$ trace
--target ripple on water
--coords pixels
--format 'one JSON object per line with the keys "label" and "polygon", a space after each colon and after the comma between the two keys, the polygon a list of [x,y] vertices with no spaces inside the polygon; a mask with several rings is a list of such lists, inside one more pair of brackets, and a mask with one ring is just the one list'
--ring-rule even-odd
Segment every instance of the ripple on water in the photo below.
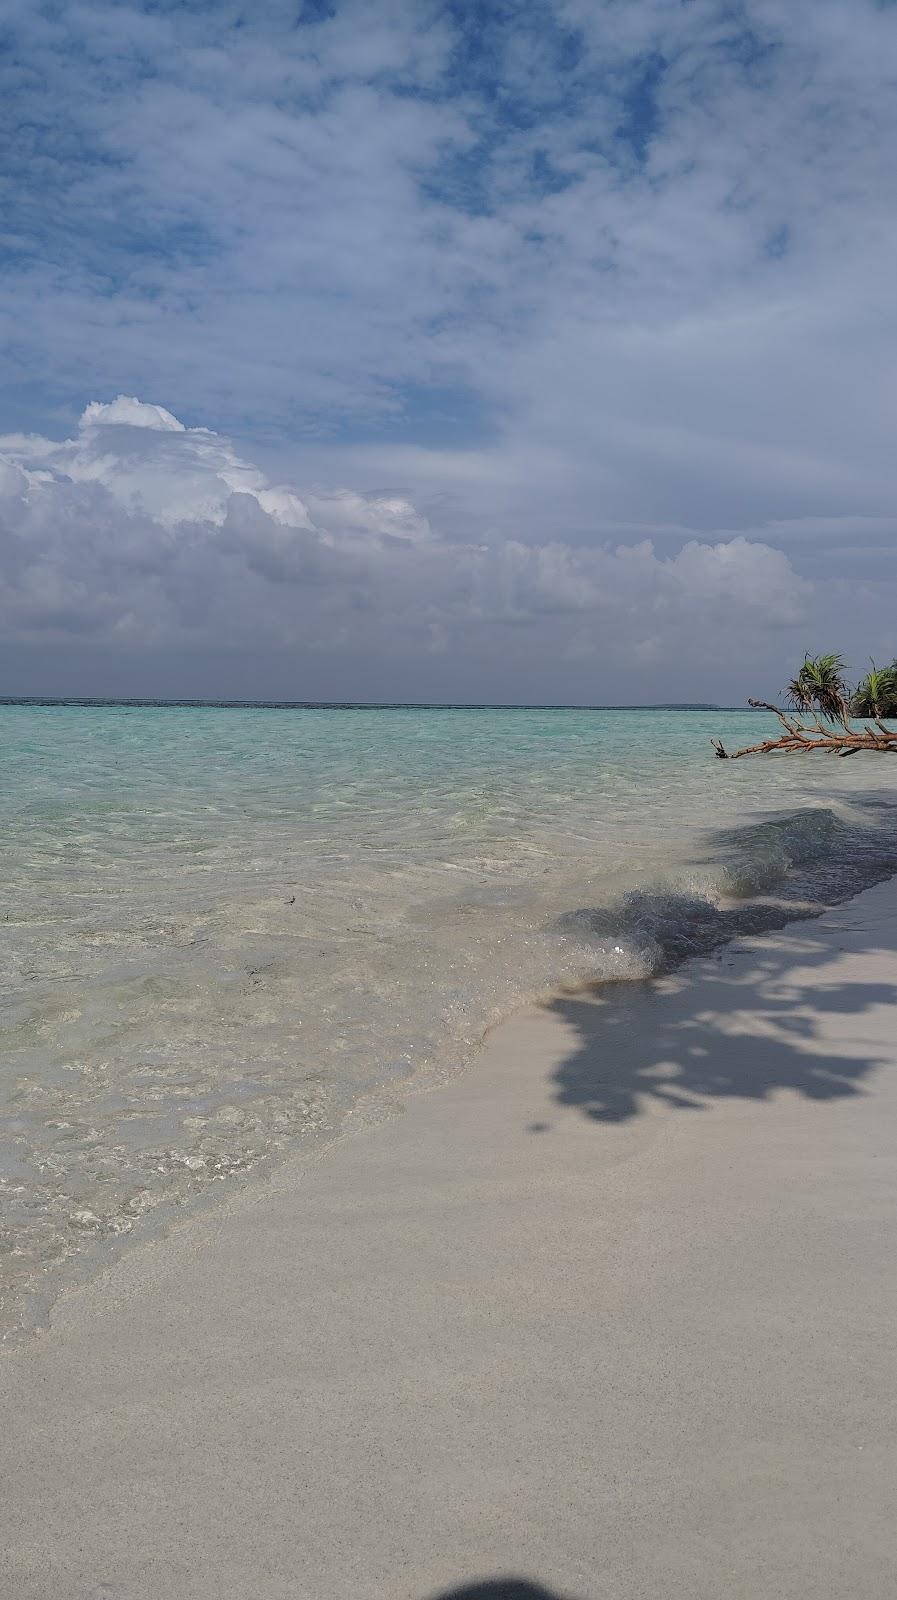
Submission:
{"label": "ripple on water", "polygon": [[0,843],[3,871],[2,1236],[7,1326],[27,1326],[58,1282],[104,1258],[110,1249],[273,1156],[332,1138],[358,1100],[426,1068],[445,1070],[467,1057],[489,1024],[547,985],[592,976],[637,977],[811,901],[824,904],[890,872],[893,813],[885,775],[856,763],[824,772],[795,761],[715,764],[709,735],[737,744],[748,718],[713,714],[485,711],[48,708],[0,707],[5,772]]}

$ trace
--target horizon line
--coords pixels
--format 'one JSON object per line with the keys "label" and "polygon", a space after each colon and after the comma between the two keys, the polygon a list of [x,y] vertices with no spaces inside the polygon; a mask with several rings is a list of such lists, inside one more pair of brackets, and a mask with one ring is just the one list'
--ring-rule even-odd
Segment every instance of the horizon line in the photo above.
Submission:
{"label": "horizon line", "polygon": [[170,697],[136,696],[131,697],[27,695],[0,696],[0,706],[63,707],[124,707],[152,709],[159,708],[357,710],[530,710],[631,711],[650,710],[673,711],[749,711],[755,709],[747,705],[725,705],[716,703],[683,701],[664,702],[611,703],[459,701],[355,700],[292,700],[280,698],[251,699],[174,696]]}

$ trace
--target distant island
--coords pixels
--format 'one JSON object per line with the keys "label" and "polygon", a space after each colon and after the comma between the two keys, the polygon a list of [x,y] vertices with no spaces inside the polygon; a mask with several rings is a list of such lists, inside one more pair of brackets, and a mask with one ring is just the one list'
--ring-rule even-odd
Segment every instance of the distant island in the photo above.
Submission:
{"label": "distant island", "polygon": [[271,699],[261,700],[129,697],[0,696],[0,705],[9,706],[96,708],[107,707],[144,708],[154,709],[179,708],[295,710],[462,710],[505,711],[526,710],[537,711],[560,710],[583,711],[671,711],[692,712],[741,710],[745,707],[727,707],[714,703],[584,704],[557,703],[547,704],[484,702],[328,701]]}

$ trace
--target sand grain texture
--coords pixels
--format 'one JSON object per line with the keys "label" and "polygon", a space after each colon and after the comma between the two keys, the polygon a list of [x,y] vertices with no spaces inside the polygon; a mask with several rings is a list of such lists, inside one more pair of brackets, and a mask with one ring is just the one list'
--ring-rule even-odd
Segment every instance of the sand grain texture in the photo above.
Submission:
{"label": "sand grain texture", "polygon": [[62,1301],[50,1330],[3,1361],[4,1591],[13,1600],[416,1600],[512,1572],[571,1600],[890,1600],[897,1591],[895,1431],[897,1292],[897,884],[883,884],[820,920],[738,945],[648,988],[560,998],[497,1031],[471,1070],[444,1088],[409,1098],[403,1115],[344,1142],[317,1163],[288,1165],[271,1185],[129,1256],[100,1281]]}

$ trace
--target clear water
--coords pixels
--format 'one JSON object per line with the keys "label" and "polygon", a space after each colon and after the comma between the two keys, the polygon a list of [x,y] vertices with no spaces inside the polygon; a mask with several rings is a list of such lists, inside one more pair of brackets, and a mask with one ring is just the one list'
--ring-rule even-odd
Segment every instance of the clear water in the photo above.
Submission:
{"label": "clear water", "polygon": [[353,1106],[422,1070],[447,1071],[466,1059],[488,1025],[559,980],[640,977],[733,934],[839,898],[896,870],[894,777],[884,759],[784,758],[721,764],[711,754],[711,734],[735,748],[773,725],[763,714],[552,710],[165,708],[0,705],[0,936],[3,940],[0,1092],[6,1330],[30,1326],[61,1281],[164,1213],[273,1154],[333,1136]]}

